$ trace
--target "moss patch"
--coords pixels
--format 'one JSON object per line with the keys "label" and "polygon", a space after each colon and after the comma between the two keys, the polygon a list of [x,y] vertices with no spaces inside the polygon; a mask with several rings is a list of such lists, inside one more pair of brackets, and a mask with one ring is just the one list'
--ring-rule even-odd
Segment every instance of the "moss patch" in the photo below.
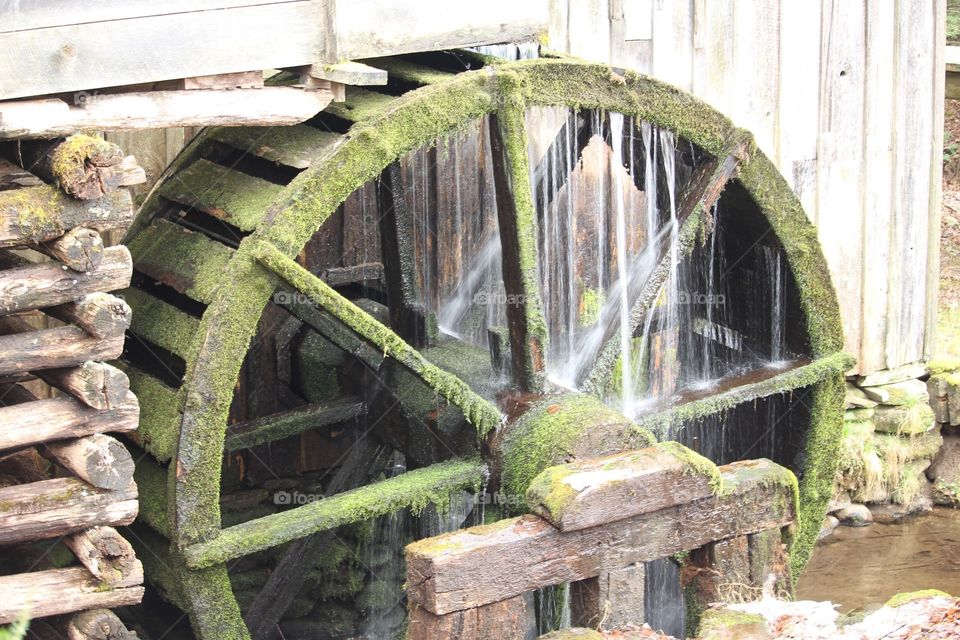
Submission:
{"label": "moss patch", "polygon": [[921,599],[937,597],[952,598],[951,594],[935,589],[923,590],[896,594],[887,601],[884,606],[894,608],[896,608],[913,601]]}
{"label": "moss patch", "polygon": [[750,637],[769,632],[767,622],[763,616],[730,609],[707,609],[701,613],[698,637],[702,640],[725,640],[729,638]]}
{"label": "moss patch", "polygon": [[484,479],[485,466],[477,460],[455,460],[408,472],[396,477],[310,503],[300,507],[225,529],[215,539],[186,548],[185,555],[189,567],[201,568],[266,549],[321,531],[387,514],[406,508],[418,515],[428,504],[436,505],[441,512],[448,506],[451,492],[462,490],[478,491]]}
{"label": "moss patch", "polygon": [[200,325],[200,321],[175,307],[136,288],[125,289],[120,294],[133,310],[130,330],[137,335],[179,356],[185,360],[189,360],[194,343],[194,339]]}
{"label": "moss patch", "polygon": [[136,368],[116,363],[128,376],[131,391],[137,396],[140,408],[140,418],[137,430],[125,435],[162,462],[168,462],[173,456],[179,431],[183,393],[168,386],[159,380],[143,372]]}

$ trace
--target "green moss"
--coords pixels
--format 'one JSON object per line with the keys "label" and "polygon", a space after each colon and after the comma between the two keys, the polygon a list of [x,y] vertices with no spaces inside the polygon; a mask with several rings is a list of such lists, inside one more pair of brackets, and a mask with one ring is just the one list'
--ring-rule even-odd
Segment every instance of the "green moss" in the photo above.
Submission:
{"label": "green moss", "polygon": [[258,242],[253,250],[256,258],[294,288],[310,297],[312,301],[342,321],[359,335],[381,349],[385,355],[392,357],[415,373],[432,389],[462,410],[467,420],[477,428],[478,435],[482,436],[501,422],[501,414],[496,407],[476,394],[463,381],[433,365],[392,331],[328,286],[324,282],[284,255],[270,243]]}
{"label": "green moss", "polygon": [[310,332],[304,336],[299,346],[296,366],[300,383],[300,390],[306,399],[313,403],[321,403],[337,397],[341,391],[338,379],[337,368],[344,360],[344,352],[335,346],[322,336],[314,332]]}
{"label": "green moss", "polygon": [[227,222],[243,231],[253,231],[259,226],[266,216],[271,204],[282,192],[282,188],[274,183],[244,173],[234,168],[220,165],[200,158],[158,187],[158,193],[168,199],[186,206],[198,209]]}
{"label": "green moss", "polygon": [[941,356],[930,360],[927,366],[927,368],[931,375],[935,375],[945,373],[951,373],[960,371],[960,357],[956,356]]}
{"label": "green moss", "polygon": [[839,457],[839,446],[843,425],[843,400],[845,389],[843,374],[838,371],[816,384],[810,396],[810,426],[806,434],[804,446],[805,458],[799,484],[800,506],[797,531],[790,549],[791,574],[794,580],[798,579],[810,556],[833,493]]}
{"label": "green moss", "polygon": [[51,170],[59,185],[69,191],[73,185],[82,185],[86,180],[87,162],[99,166],[107,166],[118,163],[123,159],[124,154],[118,146],[101,138],[83,134],[76,134],[69,137],[56,147],[51,155]]}
{"label": "green moss", "polygon": [[351,122],[360,122],[373,119],[378,116],[394,102],[395,98],[389,95],[354,86],[346,86],[346,99],[342,102],[332,102],[324,111]]}
{"label": "green moss", "polygon": [[534,478],[544,470],[577,457],[586,457],[642,448],[653,445],[654,439],[650,433],[636,426],[619,413],[607,407],[594,397],[581,394],[570,394],[544,400],[530,409],[512,426],[503,443],[503,466],[501,485],[506,494],[515,498],[515,504],[525,504],[524,498]]}
{"label": "green moss", "polygon": [[130,306],[133,312],[130,330],[140,337],[177,355],[186,360],[190,359],[195,337],[200,325],[200,321],[175,307],[138,289],[132,287],[121,292],[122,297]]}
{"label": "green moss", "polygon": [[261,127],[220,127],[212,129],[208,134],[209,138],[228,145],[246,153],[252,153],[267,160],[299,169],[305,169],[322,157],[339,138],[337,134],[306,125],[302,125]]}
{"label": "green moss", "polygon": [[709,484],[714,493],[719,495],[723,493],[723,479],[717,466],[707,458],[684,446],[677,442],[671,441],[657,443],[653,446],[682,461],[688,470],[688,474],[704,476],[709,479]]}
{"label": "green moss", "polygon": [[387,71],[391,80],[399,80],[409,83],[414,83],[420,86],[447,82],[455,75],[449,72],[417,64],[398,58],[379,58],[372,64],[379,68]]}
{"label": "green moss", "polygon": [[194,232],[166,220],[161,219],[155,221],[130,241],[129,247],[138,271],[185,294],[195,300],[205,303],[211,302],[215,289],[228,284],[224,279],[225,268],[233,254],[232,249],[210,239],[203,234]]}
{"label": "green moss", "polygon": [[140,418],[137,431],[125,434],[161,462],[168,462],[173,456],[179,431],[183,393],[168,386],[159,380],[137,369],[121,362],[116,365],[127,374],[131,390],[138,398],[140,409]]}
{"label": "green moss", "polygon": [[916,435],[932,430],[936,425],[933,409],[925,402],[920,402],[907,406],[884,406],[878,407],[873,419],[878,431],[881,431],[904,435]]}
{"label": "green moss", "polygon": [[605,303],[605,298],[603,290],[594,289],[587,287],[583,291],[580,303],[579,316],[579,323],[581,327],[589,326],[597,323],[600,318],[600,314]]}
{"label": "green moss", "polygon": [[948,598],[952,598],[951,594],[935,589],[928,589],[919,591],[900,593],[895,595],[888,600],[884,606],[892,608],[896,608],[913,601],[921,599],[939,597]]}
{"label": "green moss", "polygon": [[[739,404],[759,398],[792,391],[799,388],[816,384],[822,380],[831,378],[849,368],[854,361],[851,357],[843,353],[836,353],[816,360],[807,365],[794,369],[759,382],[739,386],[718,394],[676,406],[662,412],[650,414],[639,419],[638,424],[656,433],[667,433],[672,429],[682,428],[684,424],[733,408]],[[842,400],[839,406],[842,411]]]}
{"label": "green moss", "polygon": [[756,633],[768,633],[769,629],[765,618],[761,615],[726,608],[724,609],[708,609],[702,612],[698,633],[701,640],[718,640],[738,637],[742,634],[751,636]]}
{"label": "green moss", "polygon": [[304,505],[300,507],[224,529],[217,538],[186,548],[185,555],[189,567],[200,568],[259,551],[321,531],[383,515],[407,508],[417,515],[429,504],[434,504],[441,512],[449,502],[450,493],[460,490],[477,491],[483,482],[485,466],[477,460],[463,461],[455,460],[408,472],[396,477]]}
{"label": "green moss", "polygon": [[147,524],[155,531],[168,538],[172,537],[169,514],[169,505],[167,488],[168,478],[167,468],[157,463],[148,456],[138,456],[134,476],[139,492],[139,509],[138,520]]}

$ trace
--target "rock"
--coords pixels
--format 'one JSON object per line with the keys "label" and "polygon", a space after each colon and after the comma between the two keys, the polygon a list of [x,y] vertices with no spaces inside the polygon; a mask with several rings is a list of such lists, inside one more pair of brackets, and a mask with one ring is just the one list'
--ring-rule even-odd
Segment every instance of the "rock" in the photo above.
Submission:
{"label": "rock", "polygon": [[960,484],[945,482],[941,480],[935,480],[933,486],[933,502],[937,505],[955,508],[960,508]]}
{"label": "rock", "polygon": [[766,640],[772,638],[767,622],[762,615],[729,609],[708,609],[702,613],[697,637],[703,640]]}
{"label": "rock", "polygon": [[868,398],[866,394],[863,390],[848,382],[846,386],[845,402],[847,408],[871,408],[876,406],[877,402]]}
{"label": "rock", "polygon": [[927,382],[927,387],[931,408],[933,409],[936,421],[940,423],[949,423],[948,383],[943,375],[933,375]]}
{"label": "rock", "polygon": [[828,504],[827,510],[828,514],[833,514],[851,505],[852,501],[848,493],[844,490],[837,490]]}
{"label": "rock", "polygon": [[927,368],[923,363],[918,363],[870,373],[865,375],[858,376],[857,381],[857,385],[861,387],[872,387],[892,384],[922,377],[927,374]]}
{"label": "rock", "polygon": [[890,395],[885,387],[869,387],[862,390],[866,397],[876,403],[884,403],[890,400]]}
{"label": "rock", "polygon": [[833,534],[834,531],[839,524],[839,519],[832,515],[827,515],[822,524],[816,540],[819,541]]}
{"label": "rock", "polygon": [[942,376],[943,379],[947,386],[948,419],[950,424],[955,426],[960,424],[960,374],[956,373],[949,373]]}
{"label": "rock", "polygon": [[955,507],[960,507],[960,436],[951,434],[944,437],[943,445],[926,472],[928,478],[933,481],[933,501],[939,505]]}
{"label": "rock", "polygon": [[872,420],[877,431],[910,435],[922,433],[933,429],[936,425],[933,409],[925,402],[919,402],[911,406],[884,406],[878,407]]}
{"label": "rock", "polygon": [[874,522],[882,524],[893,524],[898,522],[908,516],[932,509],[933,504],[931,498],[926,497],[922,497],[909,505],[902,505],[893,503],[877,504],[872,504],[869,506]]}
{"label": "rock", "polygon": [[887,400],[881,404],[901,406],[911,406],[916,403],[922,403],[926,404],[930,401],[926,383],[920,380],[913,379],[878,387],[872,387],[867,389],[877,389],[881,388],[885,390],[889,396]]}
{"label": "rock", "polygon": [[851,504],[851,505],[839,511],[835,514],[841,524],[845,526],[856,527],[861,527],[870,525],[873,521],[872,515],[870,510],[867,506],[860,504]]}
{"label": "rock", "polygon": [[859,407],[845,410],[844,415],[844,420],[849,422],[864,421],[868,421],[874,416],[876,409],[872,407]]}
{"label": "rock", "polygon": [[907,461],[926,459],[930,460],[937,456],[943,445],[943,439],[937,427],[919,435],[905,436],[882,433],[874,434],[873,439],[875,447],[881,456],[881,460],[885,467],[892,461],[897,465]]}

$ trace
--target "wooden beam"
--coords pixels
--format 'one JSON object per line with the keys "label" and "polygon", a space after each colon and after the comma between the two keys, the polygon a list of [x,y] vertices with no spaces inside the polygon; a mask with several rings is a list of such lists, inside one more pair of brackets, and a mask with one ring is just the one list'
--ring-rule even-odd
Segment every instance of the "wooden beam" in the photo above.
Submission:
{"label": "wooden beam", "polygon": [[105,608],[139,604],[144,592],[142,567],[136,572],[131,573],[128,579],[112,588],[107,588],[84,567],[71,567],[0,577],[0,593],[5,594],[0,606],[0,624],[7,624],[14,621],[25,612],[33,619],[75,612],[79,610]]}
{"label": "wooden beam", "polygon": [[111,611],[107,609],[94,609],[76,613],[65,622],[66,635],[68,640],[137,640],[137,634],[128,630],[121,620]]}
{"label": "wooden beam", "polygon": [[139,406],[136,396],[127,391],[125,402],[103,411],[90,408],[69,397],[61,397],[16,404],[0,408],[0,451],[51,441],[82,437],[97,433],[134,431],[137,427],[139,416]]}
{"label": "wooden beam", "polygon": [[[66,269],[56,261],[28,265],[0,271],[0,314],[5,314],[59,305],[76,301],[89,294],[122,289],[129,286],[132,275],[132,259],[127,248],[121,245],[105,249],[103,257],[98,267],[82,273]],[[122,305],[122,301],[106,296],[91,299],[78,306],[95,305],[98,312],[101,306],[117,301]]]}
{"label": "wooden beam", "polygon": [[228,73],[190,77],[176,81],[177,86],[175,88],[187,90],[216,89],[261,88],[264,84],[263,71],[252,71]]}
{"label": "wooden beam", "polygon": [[795,480],[788,470],[765,460],[737,462],[720,468],[727,491],[723,496],[710,497],[621,520],[609,525],[563,533],[538,516],[528,515],[415,542],[406,548],[408,601],[439,615],[484,605],[546,586],[585,579],[632,564],[658,559],[714,541],[787,525],[794,521]]}
{"label": "wooden beam", "polygon": [[126,401],[129,389],[129,380],[123,371],[105,363],[89,361],[76,367],[38,371],[36,375],[45,382],[94,409],[108,409],[120,406]]}
{"label": "wooden beam", "polygon": [[264,417],[244,424],[231,426],[227,435],[224,446],[226,451],[234,451],[285,438],[312,429],[333,425],[357,418],[364,409],[363,403],[349,398],[318,405],[312,405]]}
{"label": "wooden beam", "polygon": [[98,199],[90,200],[79,200],[68,196],[53,186],[42,184],[37,186],[0,191],[0,247],[26,246],[56,239],[75,227],[84,226],[100,231],[124,227],[130,224],[135,214],[130,193],[125,190],[118,190]]}
{"label": "wooden beam", "polygon": [[498,638],[503,640],[533,638],[537,632],[537,625],[532,592],[500,601],[461,611],[457,611],[442,615],[436,615],[421,607],[410,606],[407,640],[436,640],[442,638],[456,638],[460,640],[488,640],[492,638]]}
{"label": "wooden beam", "polygon": [[100,489],[119,490],[129,485],[133,481],[134,463],[130,454],[120,442],[110,436],[103,434],[95,434],[73,440],[47,443],[46,448],[62,466],[92,486]]}
{"label": "wooden beam", "polygon": [[406,508],[421,491],[429,489],[435,495],[471,487],[483,479],[485,468],[479,461],[465,461],[455,460],[408,472],[398,476],[275,514],[266,516],[221,530],[218,536],[204,542],[197,543],[185,549],[184,555],[187,566],[193,569],[204,568],[340,526],[369,519]]}
{"label": "wooden beam", "polygon": [[95,338],[108,339],[121,335],[130,327],[132,319],[132,309],[122,298],[102,292],[96,292],[88,295],[76,301],[44,309],[45,313],[66,323],[74,324],[82,329]]}
{"label": "wooden beam", "polygon": [[0,316],[0,375],[20,374],[46,369],[72,367],[89,360],[111,360],[119,357],[123,350],[124,338],[123,333],[102,340],[91,336],[83,329],[73,326],[68,326],[37,330],[19,317],[13,316]]}
{"label": "wooden beam", "polygon": [[322,89],[307,91],[293,87],[264,87],[259,89],[156,91],[92,95],[86,98],[82,108],[72,107],[60,99],[44,99],[0,103],[0,139],[65,136],[84,130],[117,131],[145,128],[194,127],[223,125],[266,126],[283,126],[303,122],[325,108],[333,98],[332,93]]}
{"label": "wooden beam", "polygon": [[120,147],[99,137],[83,134],[75,134],[68,139],[42,140],[21,140],[3,145],[4,154],[25,169],[54,184],[73,197],[81,199],[95,199],[122,186],[132,186],[146,181],[146,175],[133,156],[126,156]]}
{"label": "wooden beam", "polygon": [[677,443],[667,442],[637,451],[577,461],[547,469],[534,479],[527,493],[527,501],[531,511],[546,519],[561,531],[572,531],[605,524],[708,497],[720,491],[720,475],[713,463]]}
{"label": "wooden beam", "polygon": [[310,76],[346,85],[364,86],[381,85],[386,85],[388,80],[387,71],[354,61],[347,61],[330,64],[314,64],[304,71]]}
{"label": "wooden beam", "polygon": [[102,260],[104,247],[101,236],[96,230],[79,227],[68,232],[55,240],[37,245],[37,249],[58,261],[65,266],[77,272],[88,272],[98,267]]}
{"label": "wooden beam", "polygon": [[128,580],[133,573],[141,570],[133,549],[129,542],[110,526],[92,528],[69,536],[64,539],[66,545],[95,578],[107,584],[118,585]]}
{"label": "wooden beam", "polygon": [[13,486],[0,489],[0,544],[11,544],[59,537],[102,525],[119,526],[130,524],[136,517],[138,510],[136,485],[132,482],[122,490],[114,491],[97,489],[76,478],[58,478],[33,483]]}

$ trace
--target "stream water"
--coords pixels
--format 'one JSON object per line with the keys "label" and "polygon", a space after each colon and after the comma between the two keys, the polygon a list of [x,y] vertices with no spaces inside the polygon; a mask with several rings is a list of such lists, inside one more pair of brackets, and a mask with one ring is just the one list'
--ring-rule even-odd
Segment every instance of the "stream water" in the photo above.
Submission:
{"label": "stream water", "polygon": [[874,524],[863,528],[838,527],[832,535],[816,547],[810,561],[797,586],[797,599],[831,601],[838,604],[841,612],[876,609],[896,593],[936,588],[953,595],[960,594],[960,510],[937,508],[931,512],[911,517],[896,524]]}

